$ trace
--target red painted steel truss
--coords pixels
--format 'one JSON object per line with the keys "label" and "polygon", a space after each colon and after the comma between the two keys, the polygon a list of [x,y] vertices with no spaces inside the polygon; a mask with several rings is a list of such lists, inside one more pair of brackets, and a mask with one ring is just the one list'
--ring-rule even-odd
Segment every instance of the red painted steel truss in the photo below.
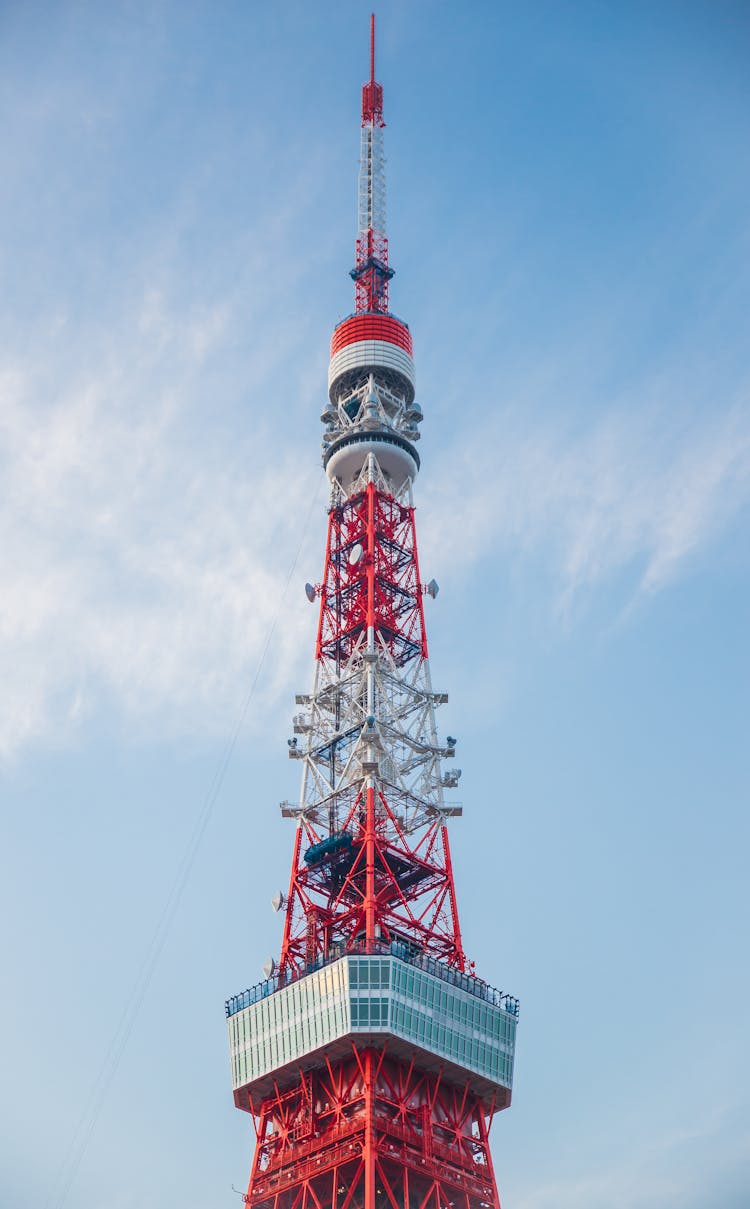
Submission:
{"label": "red painted steel truss", "polygon": [[402,832],[400,821],[382,790],[364,789],[354,796],[340,832],[353,835],[351,843],[331,853],[329,858],[308,865],[305,857],[324,837],[320,829],[304,818],[297,831],[280,966],[280,979],[289,968],[301,971],[334,952],[377,951],[379,944],[407,938],[419,950],[462,970],[466,964],[461,942],[447,829],[439,820],[423,828],[414,842]]}
{"label": "red painted steel truss", "polygon": [[[401,784],[365,775],[375,770],[363,768],[358,778],[333,786],[326,800],[299,820],[290,881],[280,971],[301,970],[333,952],[356,951],[367,945],[405,938],[419,950],[462,970],[465,966],[447,831],[440,810],[417,801]],[[371,483],[330,512],[316,651],[330,686],[331,710],[341,711],[339,686],[364,663],[369,636],[389,682],[395,683],[402,714],[419,708],[426,694],[419,675],[428,656],[413,509]],[[362,703],[358,723],[321,745],[314,754],[318,762],[329,761],[334,770],[329,776],[335,782],[335,763],[348,744],[357,741],[367,707]],[[405,743],[397,732],[397,717],[385,728],[394,757]],[[334,836],[341,837],[340,845],[323,843]],[[350,713],[358,703],[349,701]]]}
{"label": "red painted steel truss", "polygon": [[389,652],[396,667],[401,667],[419,654],[427,658],[427,646],[419,571],[413,507],[405,506],[370,482],[363,490],[330,510],[316,656],[341,667],[347,663],[370,624],[376,627],[380,646]]}
{"label": "red painted steel truss", "polygon": [[389,292],[388,283],[394,272],[388,265],[388,237],[372,228],[359,236],[356,242],[356,266],[352,273],[355,284],[355,313],[360,314],[370,313],[387,314],[389,307]]}
{"label": "red painted steel truss", "polygon": [[375,1049],[353,1043],[349,1057],[300,1075],[295,1084],[265,1099],[254,1114],[258,1142],[245,1203],[260,1209],[448,1209],[500,1209],[488,1141],[488,1126],[493,1106],[483,1105],[469,1088],[446,1084],[440,1075],[390,1056],[387,1048]]}

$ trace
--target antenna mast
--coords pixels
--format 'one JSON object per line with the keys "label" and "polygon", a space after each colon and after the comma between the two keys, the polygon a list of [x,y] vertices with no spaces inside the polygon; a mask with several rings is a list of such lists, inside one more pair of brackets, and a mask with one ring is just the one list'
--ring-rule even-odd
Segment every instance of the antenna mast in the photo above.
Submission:
{"label": "antenna mast", "polygon": [[358,231],[356,243],[356,262],[351,274],[355,282],[355,314],[377,313],[388,314],[388,283],[394,272],[388,265],[388,242],[386,232],[386,190],[383,139],[383,88],[375,79],[375,13],[370,16],[370,79],[362,87],[362,108],[359,176],[358,181]]}

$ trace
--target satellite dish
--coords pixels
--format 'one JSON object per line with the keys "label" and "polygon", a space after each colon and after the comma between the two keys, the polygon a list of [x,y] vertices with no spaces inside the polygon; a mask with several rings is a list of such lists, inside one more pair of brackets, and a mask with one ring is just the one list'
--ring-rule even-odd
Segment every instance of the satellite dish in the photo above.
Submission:
{"label": "satellite dish", "polygon": [[276,963],[273,957],[269,957],[263,965],[262,972],[265,979],[270,979],[274,974],[276,967]]}
{"label": "satellite dish", "polygon": [[439,586],[436,580],[433,578],[426,586],[426,592],[433,600],[437,597],[439,590]]}
{"label": "satellite dish", "polygon": [[311,603],[315,601],[316,594],[314,586],[309,583],[305,583],[305,593],[308,599]]}
{"label": "satellite dish", "polygon": [[358,541],[351,549],[348,557],[349,565],[354,566],[358,564],[362,557],[363,553],[363,547]]}
{"label": "satellite dish", "polygon": [[271,904],[274,912],[278,912],[285,906],[286,902],[285,896],[281,890],[278,890],[271,899]]}

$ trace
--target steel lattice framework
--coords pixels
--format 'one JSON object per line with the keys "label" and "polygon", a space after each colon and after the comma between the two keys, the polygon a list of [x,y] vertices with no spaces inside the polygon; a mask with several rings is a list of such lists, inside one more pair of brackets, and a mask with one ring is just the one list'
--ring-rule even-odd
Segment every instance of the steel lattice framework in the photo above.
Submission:
{"label": "steel lattice framework", "polygon": [[[305,760],[297,851],[290,882],[280,968],[283,974],[364,939],[390,942],[407,936],[426,952],[461,970],[465,968],[445,818],[451,809],[443,804],[440,758],[455,751],[438,743],[433,706],[446,696],[431,689],[413,510],[408,481],[396,495],[379,486],[375,456],[369,453],[362,475],[349,494],[331,507],[316,649],[316,672],[313,693],[301,699],[309,711],[296,717],[295,728],[308,736],[304,749],[294,744],[289,751]],[[339,847],[332,846],[330,837],[343,837]],[[322,859],[310,858],[320,844]]]}
{"label": "steel lattice framework", "polygon": [[382,140],[382,89],[375,79],[372,17],[370,79],[363,89],[355,314],[335,328],[332,345],[322,458],[332,488],[322,582],[306,590],[320,604],[312,691],[298,696],[288,754],[303,765],[299,804],[282,803],[282,814],[297,821],[289,888],[273,902],[285,915],[280,960],[268,962],[266,981],[227,1002],[236,1104],[254,1117],[257,1141],[246,1204],[271,1209],[500,1209],[487,1136],[493,1114],[510,1103],[518,1001],[481,982],[463,951],[446,820],[462,812],[443,795],[458,783],[460,770],[443,771],[442,762],[455,756],[455,738],[439,741],[434,710],[448,698],[431,687],[423,597],[437,595],[437,584],[420,581],[412,487],[420,465],[415,446],[423,413],[415,402],[411,336],[406,325],[388,313],[388,268]]}

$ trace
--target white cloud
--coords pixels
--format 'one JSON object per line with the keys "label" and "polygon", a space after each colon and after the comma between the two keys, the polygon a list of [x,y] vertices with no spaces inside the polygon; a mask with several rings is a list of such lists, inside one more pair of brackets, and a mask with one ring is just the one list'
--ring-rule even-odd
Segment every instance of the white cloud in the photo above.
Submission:
{"label": "white cloud", "polygon": [[[159,294],[151,293],[137,316],[104,344],[93,337],[84,362],[59,381],[60,364],[52,356],[45,371],[7,364],[0,375],[0,466],[5,504],[0,519],[0,541],[4,555],[4,586],[0,606],[0,755],[7,757],[36,736],[63,737],[88,713],[111,701],[145,732],[158,709],[161,731],[186,728],[203,733],[232,726],[275,617],[282,610],[263,680],[266,699],[287,681],[309,644],[300,632],[311,623],[306,612],[281,598],[312,496],[322,501],[316,465],[258,430],[256,408],[248,416],[248,428],[230,443],[205,417],[216,414],[216,403],[206,396],[202,373],[221,348],[230,317],[226,306],[171,314]],[[296,472],[306,461],[311,470],[305,481]]]}
{"label": "white cloud", "polygon": [[750,405],[740,405],[676,427],[676,406],[605,415],[587,431],[568,431],[556,422],[521,419],[525,409],[510,408],[440,458],[422,488],[424,546],[440,550],[441,560],[452,567],[470,567],[501,549],[512,554],[541,555],[553,575],[558,607],[566,615],[582,590],[605,586],[618,572],[633,566],[637,571],[636,597],[665,588],[682,570],[689,557],[708,543],[750,499]]}

